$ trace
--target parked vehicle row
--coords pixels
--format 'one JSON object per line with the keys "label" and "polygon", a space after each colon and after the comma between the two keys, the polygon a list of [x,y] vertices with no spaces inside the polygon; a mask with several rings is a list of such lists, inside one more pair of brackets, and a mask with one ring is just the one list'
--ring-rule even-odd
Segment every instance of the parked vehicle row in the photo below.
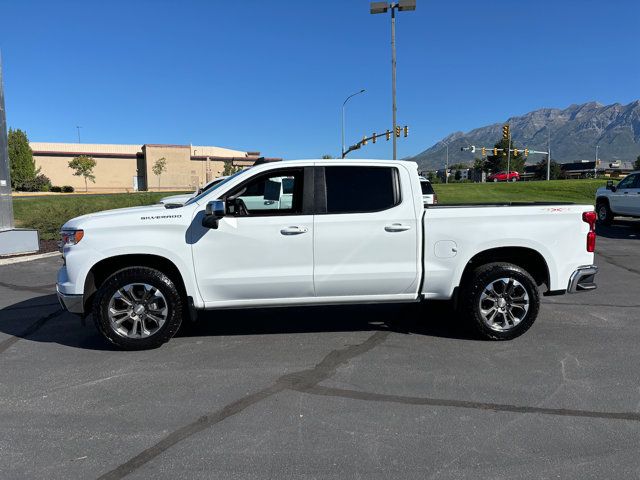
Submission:
{"label": "parked vehicle row", "polygon": [[58,273],[57,290],[62,306],[82,316],[92,312],[97,328],[107,339],[125,350],[157,347],[174,336],[184,318],[196,316],[197,310],[247,307],[392,302],[416,302],[433,299],[453,299],[460,313],[484,338],[504,340],[517,337],[531,327],[538,314],[540,292],[553,295],[594,289],[595,213],[590,205],[533,203],[460,206],[424,205],[423,188],[415,163],[402,161],[332,160],[300,160],[264,164],[236,173],[181,205],[172,204],[104,211],[75,218],[63,225],[62,236],[64,265]]}

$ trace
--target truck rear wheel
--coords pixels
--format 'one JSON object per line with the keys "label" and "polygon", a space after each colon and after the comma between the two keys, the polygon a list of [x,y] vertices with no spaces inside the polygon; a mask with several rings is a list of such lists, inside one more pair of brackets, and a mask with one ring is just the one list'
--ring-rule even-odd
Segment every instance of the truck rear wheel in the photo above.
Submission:
{"label": "truck rear wheel", "polygon": [[611,225],[613,221],[613,213],[609,206],[608,201],[602,200],[597,202],[596,209],[598,220],[600,222],[604,225]]}
{"label": "truck rear wheel", "polygon": [[115,273],[100,286],[96,294],[93,307],[93,316],[97,328],[110,342],[125,350],[137,350],[157,348],[175,335],[181,325],[182,299],[172,280],[158,270],[145,267],[133,267],[121,270]]}
{"label": "truck rear wheel", "polygon": [[467,318],[475,331],[485,338],[495,340],[507,340],[515,338],[521,335],[529,329],[537,318],[540,302],[538,288],[531,275],[518,266],[508,263],[491,263],[479,267],[473,272],[469,280],[461,289],[460,304],[463,313]]}

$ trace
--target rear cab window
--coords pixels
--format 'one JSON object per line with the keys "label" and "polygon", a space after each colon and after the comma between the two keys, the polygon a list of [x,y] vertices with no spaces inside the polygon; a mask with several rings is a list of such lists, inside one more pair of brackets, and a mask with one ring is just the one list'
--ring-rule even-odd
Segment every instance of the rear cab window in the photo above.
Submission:
{"label": "rear cab window", "polygon": [[398,169],[394,167],[330,166],[324,168],[326,192],[326,214],[360,213],[375,212],[386,210],[400,204],[401,200]]}

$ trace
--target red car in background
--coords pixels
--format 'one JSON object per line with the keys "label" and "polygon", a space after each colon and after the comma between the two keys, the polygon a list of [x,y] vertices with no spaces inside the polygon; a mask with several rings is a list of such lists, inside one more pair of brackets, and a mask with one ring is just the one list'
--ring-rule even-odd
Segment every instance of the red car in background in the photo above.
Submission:
{"label": "red car in background", "polygon": [[492,174],[487,177],[487,181],[497,182],[504,181],[504,182],[509,181],[515,182],[520,180],[520,174],[516,171],[511,171],[509,172],[503,171],[497,172]]}

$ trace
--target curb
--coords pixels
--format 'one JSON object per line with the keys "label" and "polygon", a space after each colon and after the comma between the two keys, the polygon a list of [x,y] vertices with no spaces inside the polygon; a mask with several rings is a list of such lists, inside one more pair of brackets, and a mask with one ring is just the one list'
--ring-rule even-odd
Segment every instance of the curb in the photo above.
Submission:
{"label": "curb", "polygon": [[47,253],[21,256],[17,257],[7,258],[4,259],[0,258],[0,266],[30,261],[58,256],[62,256],[60,252],[49,252]]}

